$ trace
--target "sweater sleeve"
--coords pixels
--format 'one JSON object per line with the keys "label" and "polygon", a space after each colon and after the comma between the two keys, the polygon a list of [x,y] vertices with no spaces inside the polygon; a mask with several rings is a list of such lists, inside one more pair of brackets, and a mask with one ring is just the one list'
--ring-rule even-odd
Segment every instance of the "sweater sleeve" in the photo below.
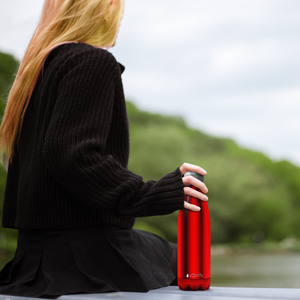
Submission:
{"label": "sweater sleeve", "polygon": [[183,208],[184,196],[182,179],[179,168],[168,174],[158,181],[143,181],[142,177],[133,173],[123,166],[104,150],[109,133],[112,120],[112,112],[115,104],[114,99],[115,86],[119,67],[113,56],[108,52],[96,49],[85,55],[78,57],[74,56],[66,61],[62,67],[63,73],[57,92],[57,97],[45,138],[43,156],[47,168],[56,181],[66,190],[76,198],[88,205],[103,210],[112,215],[125,219],[143,216],[160,215],[171,213],[176,210]]}

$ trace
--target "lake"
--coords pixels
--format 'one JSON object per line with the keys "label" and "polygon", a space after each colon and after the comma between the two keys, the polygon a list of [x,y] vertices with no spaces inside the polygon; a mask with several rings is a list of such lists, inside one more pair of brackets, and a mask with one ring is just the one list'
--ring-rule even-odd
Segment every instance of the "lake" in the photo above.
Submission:
{"label": "lake", "polygon": [[284,288],[300,288],[300,253],[293,253],[271,254],[264,253],[242,254],[236,254],[232,253],[230,254],[212,256],[212,280],[211,285],[214,286],[249,287],[261,287]]}

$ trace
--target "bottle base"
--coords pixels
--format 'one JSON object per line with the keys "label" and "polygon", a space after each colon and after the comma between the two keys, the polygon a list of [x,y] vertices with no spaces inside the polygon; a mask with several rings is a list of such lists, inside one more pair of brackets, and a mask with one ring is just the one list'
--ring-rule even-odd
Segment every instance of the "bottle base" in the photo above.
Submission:
{"label": "bottle base", "polygon": [[205,290],[209,289],[211,282],[211,278],[201,279],[184,279],[178,278],[178,285],[179,289],[184,290],[194,290],[192,291],[201,290]]}

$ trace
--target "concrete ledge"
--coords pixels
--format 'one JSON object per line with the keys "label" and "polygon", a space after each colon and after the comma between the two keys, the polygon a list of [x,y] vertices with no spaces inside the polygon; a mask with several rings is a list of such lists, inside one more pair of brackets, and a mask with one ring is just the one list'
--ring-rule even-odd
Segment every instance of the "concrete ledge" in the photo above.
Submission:
{"label": "concrete ledge", "polygon": [[[64,300],[97,300],[95,299],[104,300],[114,299],[125,300],[199,300],[234,300],[245,299],[249,300],[256,299],[278,299],[282,300],[287,299],[300,299],[300,289],[276,288],[248,288],[226,287],[212,287],[206,291],[182,291],[177,288],[179,287],[172,286],[167,287],[154,290],[152,290],[146,293],[121,292],[90,294],[75,294],[62,296],[55,299]],[[0,295],[0,300],[35,300],[38,298],[33,298],[14,296],[10,296]]]}

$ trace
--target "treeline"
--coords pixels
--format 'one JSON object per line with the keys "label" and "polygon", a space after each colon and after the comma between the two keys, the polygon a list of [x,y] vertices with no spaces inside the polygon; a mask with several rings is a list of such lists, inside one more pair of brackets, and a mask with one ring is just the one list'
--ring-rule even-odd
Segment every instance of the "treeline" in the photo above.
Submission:
{"label": "treeline", "polygon": [[[263,154],[239,147],[233,140],[214,137],[197,130],[189,128],[181,117],[164,116],[141,111],[131,102],[127,102],[127,106],[130,124],[131,153],[129,163],[129,169],[137,174],[142,175],[145,181],[152,179],[157,180],[178,167],[184,162],[198,164],[208,171],[205,181],[208,188],[209,206],[211,215],[212,237],[212,243],[235,242],[253,242],[253,235],[257,232],[263,232],[266,239],[270,241],[279,241],[290,235],[300,238],[300,224],[299,220],[300,200],[300,169],[287,161],[275,162]],[[162,235],[171,241],[176,242],[178,211],[170,215],[138,218],[135,227],[152,231]],[[4,100],[16,70],[17,62],[10,55],[0,54],[0,93]],[[0,204],[2,210],[2,205],[6,176],[2,169],[0,176]],[[7,231],[2,228],[2,233]],[[11,231],[5,235],[10,235]]]}
{"label": "treeline", "polygon": [[[11,55],[7,53],[0,52],[0,116],[2,122],[2,117],[5,107],[8,94],[11,86],[13,82],[20,62]],[[4,248],[12,251],[16,244],[15,240],[17,237],[17,231],[12,229],[5,229],[1,226],[2,222],[2,213],[3,203],[6,181],[6,172],[0,163],[0,223],[1,221],[0,228],[0,250]]]}
{"label": "treeline", "polygon": [[[142,175],[146,179],[157,179],[181,165],[185,161],[200,165],[208,171],[205,180],[208,187],[209,206],[211,215],[212,237],[212,242],[218,243],[229,242],[251,242],[255,232],[263,232],[267,240],[279,241],[290,235],[299,237],[300,229],[299,215],[300,203],[300,169],[287,161],[274,162],[264,154],[241,148],[232,140],[213,137],[200,131],[189,128],[181,118],[163,116],[140,111],[129,101],[128,108],[131,130],[131,154],[129,167],[132,171]],[[139,220],[164,232],[166,237],[176,242],[176,229],[177,213],[168,216],[143,218]]]}

